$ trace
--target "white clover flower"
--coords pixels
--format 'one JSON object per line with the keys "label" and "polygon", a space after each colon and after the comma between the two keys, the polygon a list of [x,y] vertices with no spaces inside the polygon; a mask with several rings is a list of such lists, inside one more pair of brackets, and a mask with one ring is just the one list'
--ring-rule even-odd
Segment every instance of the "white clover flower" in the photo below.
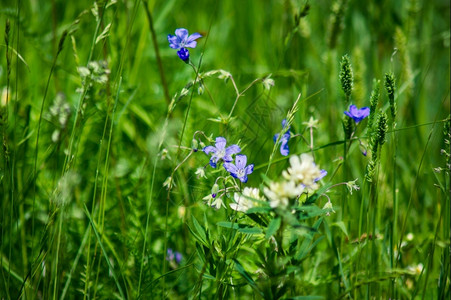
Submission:
{"label": "white clover flower", "polygon": [[290,181],[292,181],[296,184],[302,184],[310,190],[316,190],[318,187],[317,181],[326,175],[320,169],[314,162],[313,157],[309,154],[303,153],[300,157],[296,156],[290,156],[290,165],[292,166],[282,173],[283,177]]}
{"label": "white clover flower", "polygon": [[244,212],[245,212],[249,209],[255,207],[255,203],[252,199],[260,200],[262,199],[260,195],[259,190],[258,188],[253,188],[245,187],[242,193],[243,194],[235,193],[234,195],[234,199],[235,203],[231,203],[230,206],[233,210]]}
{"label": "white clover flower", "polygon": [[271,182],[269,188],[265,187],[263,191],[269,200],[271,208],[281,207],[285,207],[289,205],[289,200],[296,197],[301,194],[304,190],[304,186],[300,185],[296,185],[293,181],[284,181],[280,182]]}

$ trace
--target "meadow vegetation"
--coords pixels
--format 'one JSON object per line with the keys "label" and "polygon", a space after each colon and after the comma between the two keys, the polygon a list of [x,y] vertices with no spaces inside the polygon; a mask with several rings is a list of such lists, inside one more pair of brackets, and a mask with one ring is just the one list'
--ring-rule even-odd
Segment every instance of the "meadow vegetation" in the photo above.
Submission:
{"label": "meadow vegetation", "polygon": [[0,194],[1,200],[0,299],[450,299],[450,1],[390,0],[368,1],[330,0],[207,1],[155,0],[44,1],[2,0],[0,8]]}

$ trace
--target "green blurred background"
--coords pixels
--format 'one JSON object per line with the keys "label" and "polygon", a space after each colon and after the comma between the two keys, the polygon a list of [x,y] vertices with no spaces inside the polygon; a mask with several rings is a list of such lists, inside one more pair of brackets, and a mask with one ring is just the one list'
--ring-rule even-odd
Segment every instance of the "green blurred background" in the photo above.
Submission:
{"label": "green blurred background", "polygon": [[[445,196],[435,185],[447,178],[442,174],[436,175],[432,169],[444,165],[446,160],[439,150],[444,147],[443,122],[450,114],[450,1],[383,0],[379,1],[338,0],[334,1],[235,1],[107,1],[14,1],[0,0],[0,25],[2,37],[7,19],[11,26],[8,40],[12,66],[7,68],[5,39],[0,44],[0,85],[5,91],[9,79],[8,119],[4,123],[4,145],[2,155],[2,247],[3,277],[0,288],[12,294],[0,293],[2,297],[15,297],[22,284],[20,280],[7,280],[11,269],[23,280],[31,269],[43,236],[54,237],[45,242],[49,261],[54,261],[56,231],[51,224],[53,207],[50,201],[60,179],[80,93],[76,91],[83,84],[76,67],[86,66],[92,50],[91,61],[105,61],[110,73],[107,84],[94,86],[88,93],[80,126],[76,126],[76,158],[71,166],[79,181],[73,188],[65,217],[64,254],[59,261],[61,271],[70,269],[88,223],[83,211],[83,203],[92,208],[100,198],[106,199],[105,232],[123,264],[124,285],[132,298],[136,295],[132,288],[136,283],[148,204],[151,200],[151,235],[146,272],[149,282],[161,275],[166,199],[163,183],[186,153],[179,154],[176,147],[181,137],[183,146],[190,147],[194,132],[200,130],[211,136],[225,135],[231,143],[242,143],[243,151],[256,166],[255,174],[250,176],[249,185],[258,185],[273,147],[273,135],[281,130],[281,122],[300,92],[301,100],[291,131],[308,137],[303,124],[312,116],[320,121],[315,137],[315,146],[320,147],[343,139],[342,116],[347,107],[338,77],[341,57],[349,54],[354,74],[354,89],[350,103],[367,107],[374,79],[380,80],[381,93],[380,108],[387,109],[387,96],[383,85],[385,73],[393,72],[396,80],[397,123],[396,174],[392,171],[395,149],[391,133],[381,161],[379,191],[383,205],[378,206],[382,233],[393,215],[393,180],[396,175],[400,225],[407,218],[406,232],[415,232],[415,244],[403,264],[425,262],[436,232],[444,248],[447,243],[449,216],[436,228]],[[253,80],[269,75],[275,80],[275,86],[268,92],[260,83],[249,89],[239,101],[233,115],[236,119],[227,125],[208,120],[228,115],[236,96],[230,81],[205,79],[205,93],[183,98],[172,113],[163,146],[172,159],[162,160],[158,145],[168,108],[145,6],[151,14],[168,91],[171,98],[194,78],[193,70],[178,58],[175,51],[168,46],[167,35],[182,27],[203,34],[196,48],[191,50],[191,59],[201,72],[223,69],[232,74],[241,91]],[[200,200],[210,192],[214,177],[199,181],[194,174],[195,169],[208,163],[208,158],[199,152],[178,171],[169,207],[169,246],[184,250],[185,257],[195,257],[195,247],[185,224],[189,214],[200,216],[205,212],[213,224],[225,216],[207,209]],[[57,144],[50,138],[57,126],[48,113],[58,94],[71,106],[71,121]],[[340,211],[333,217],[344,222],[351,238],[357,238],[357,219],[363,194],[356,193],[346,198],[347,213]],[[367,160],[355,146],[350,154],[348,171],[329,179],[335,183],[347,176],[362,185]],[[332,145],[316,150],[317,163],[332,174],[343,154],[342,147]],[[182,297],[198,274],[192,268],[187,271],[186,280],[174,279],[174,297]],[[33,275],[32,284],[49,297],[51,277]],[[105,140],[100,144],[105,124],[112,125],[106,117],[113,117],[109,157],[105,156]],[[107,36],[95,44],[96,16],[102,16],[98,35],[111,23]],[[268,176],[276,180],[287,161],[279,157]],[[299,137],[290,144],[291,153],[302,153],[309,150]],[[85,285],[75,277],[69,290],[73,296]],[[43,114],[38,149],[36,149],[37,128],[43,98]],[[340,207],[345,188],[333,195],[334,204]],[[115,287],[103,277],[105,297]],[[424,279],[430,295],[434,295],[435,281]],[[320,294],[326,281],[305,290]],[[59,56],[54,60],[64,31],[68,33]],[[440,266],[436,262],[431,268],[432,278],[437,279]],[[111,114],[119,83],[121,82],[116,112]],[[189,112],[183,137],[181,133],[188,107]],[[95,186],[103,179],[105,191]],[[431,255],[437,262],[441,252],[437,251]],[[158,166],[154,177],[151,168],[156,161]],[[335,297],[338,293],[332,288],[328,297]],[[362,141],[366,144],[367,140],[361,128]],[[7,155],[14,164],[8,168]],[[37,152],[37,172],[33,167]],[[81,262],[76,272],[84,272]],[[110,169],[102,169],[106,161]],[[324,273],[330,272],[321,264]]]}

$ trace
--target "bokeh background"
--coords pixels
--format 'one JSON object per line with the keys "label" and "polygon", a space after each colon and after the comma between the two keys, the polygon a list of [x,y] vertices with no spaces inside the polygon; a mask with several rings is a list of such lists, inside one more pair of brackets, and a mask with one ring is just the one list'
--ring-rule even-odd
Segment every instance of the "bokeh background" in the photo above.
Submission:
{"label": "bokeh background", "polygon": [[[332,0],[310,1],[279,0],[257,1],[131,1],[0,0],[0,87],[2,91],[2,144],[0,173],[2,204],[1,269],[0,296],[6,299],[20,296],[33,299],[96,297],[109,298],[119,294],[93,233],[85,206],[100,228],[110,261],[118,267],[119,283],[128,298],[147,297],[183,299],[199,281],[200,262],[188,226],[191,215],[209,220],[212,234],[217,233],[214,224],[226,217],[226,212],[210,209],[201,201],[210,191],[216,173],[207,168],[207,179],[197,178],[195,170],[208,164],[208,157],[199,150],[176,171],[169,199],[164,183],[188,153],[195,131],[202,131],[210,137],[224,136],[232,143],[240,143],[249,161],[255,164],[255,172],[249,178],[248,186],[258,186],[273,148],[273,135],[281,130],[281,123],[300,92],[301,97],[291,130],[310,140],[304,124],[311,116],[320,121],[314,136],[316,162],[330,173],[327,182],[336,183],[357,178],[362,190],[349,196],[344,186],[330,195],[337,211],[330,219],[331,224],[345,224],[332,230],[345,260],[346,277],[353,278],[372,263],[371,256],[355,270],[352,253],[354,246],[343,241],[358,239],[358,218],[362,202],[367,200],[364,176],[368,160],[357,145],[351,148],[346,168],[333,172],[343,160],[343,113],[351,102],[359,107],[368,106],[374,80],[380,80],[380,110],[388,109],[387,94],[384,87],[384,74],[392,72],[395,78],[398,113],[395,132],[391,127],[381,155],[377,186],[378,202],[368,214],[376,214],[379,239],[375,256],[380,259],[367,276],[375,281],[353,287],[353,297],[387,297],[395,277],[398,298],[420,297],[433,298],[442,297],[439,281],[449,269],[449,171],[435,172],[434,168],[446,168],[444,127],[450,108],[450,1],[389,0],[375,1]],[[211,77],[205,80],[204,92],[199,94],[196,87],[168,113],[168,105],[195,76],[192,68],[181,61],[168,45],[167,35],[182,27],[203,35],[195,49],[190,49],[191,60],[200,72],[222,69],[231,72],[240,92],[255,79],[270,75],[276,84],[269,91],[260,83],[255,84],[238,100],[231,122],[217,122],[229,114],[236,97],[232,82]],[[317,272],[300,287],[299,295],[321,295],[329,299],[339,297],[344,292],[332,243],[323,240],[302,268]],[[394,222],[399,225],[393,244],[403,240],[407,243],[399,265],[392,267],[386,259],[387,234]],[[354,88],[350,103],[346,103],[339,79],[341,57],[346,54],[350,57],[354,76]],[[167,288],[163,297],[161,281],[167,245],[184,256],[179,271],[165,275]],[[85,94],[79,67],[86,67],[90,61],[98,62],[100,78]],[[279,153],[267,176],[275,180],[289,164]],[[291,154],[299,154],[310,150],[300,135],[289,143]],[[426,271],[411,275],[400,272],[421,263]],[[241,288],[234,296],[242,300],[252,296],[252,289]],[[368,142],[364,122],[356,134],[366,146]],[[249,261],[248,270],[252,275],[258,268]],[[144,239],[148,245],[142,253]],[[78,114],[80,99],[84,102]],[[163,71],[166,84],[160,79]],[[392,207],[396,196],[397,208]]]}

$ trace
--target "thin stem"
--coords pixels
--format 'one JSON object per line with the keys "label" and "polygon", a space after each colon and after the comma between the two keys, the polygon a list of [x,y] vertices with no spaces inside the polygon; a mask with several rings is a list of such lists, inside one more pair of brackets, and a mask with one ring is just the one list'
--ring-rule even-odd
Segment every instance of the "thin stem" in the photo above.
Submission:
{"label": "thin stem", "polygon": [[149,24],[149,28],[151,33],[152,39],[158,67],[159,71],[160,78],[163,88],[165,99],[168,105],[169,105],[171,101],[171,96],[170,98],[168,87],[165,76],[162,60],[160,54],[157,40],[157,36],[155,30],[152,16],[150,11],[148,7],[148,1],[146,0],[142,0],[143,4]]}
{"label": "thin stem", "polygon": [[232,75],[230,74],[229,78],[230,78],[235,89],[236,95],[236,97],[234,103],[230,112],[228,116],[228,119],[230,119],[236,106],[239,99],[242,95],[256,83],[263,80],[262,78],[258,78],[253,81],[241,92],[239,92],[239,91],[234,80]]}

